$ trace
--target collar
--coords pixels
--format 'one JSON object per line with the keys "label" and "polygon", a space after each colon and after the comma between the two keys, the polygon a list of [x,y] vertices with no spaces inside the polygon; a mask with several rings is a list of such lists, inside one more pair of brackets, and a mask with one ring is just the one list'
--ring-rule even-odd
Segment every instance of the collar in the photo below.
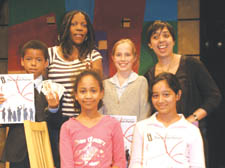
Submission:
{"label": "collar", "polygon": [[[157,116],[158,112],[155,112],[152,116],[153,122],[157,125],[163,127],[165,127],[163,123],[158,120],[156,116]],[[169,128],[175,126],[181,122],[183,121],[181,120],[186,120],[183,114],[178,114],[181,118],[177,121],[173,123],[166,128]]]}
{"label": "collar", "polygon": [[34,85],[38,92],[40,93],[41,91],[42,86],[43,76],[41,75],[34,80]]}
{"label": "collar", "polygon": [[110,82],[116,85],[116,86],[121,88],[126,86],[130,83],[134,81],[138,78],[138,74],[132,71],[126,81],[124,82],[122,86],[120,86],[117,72],[113,77],[112,76],[109,80]]}

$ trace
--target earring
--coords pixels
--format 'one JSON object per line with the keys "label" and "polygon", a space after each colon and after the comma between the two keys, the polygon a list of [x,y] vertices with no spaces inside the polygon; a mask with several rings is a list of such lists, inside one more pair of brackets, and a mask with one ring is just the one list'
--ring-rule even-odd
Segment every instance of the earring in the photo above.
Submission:
{"label": "earring", "polygon": [[58,35],[57,38],[58,41],[60,41],[60,35]]}

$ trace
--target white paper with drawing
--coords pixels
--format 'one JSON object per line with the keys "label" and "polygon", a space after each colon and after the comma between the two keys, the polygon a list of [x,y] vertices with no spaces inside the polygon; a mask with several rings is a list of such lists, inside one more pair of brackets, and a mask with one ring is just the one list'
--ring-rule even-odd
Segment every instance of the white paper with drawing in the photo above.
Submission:
{"label": "white paper with drawing", "polygon": [[3,104],[0,105],[0,123],[2,124],[19,123],[23,123],[24,120],[28,120],[35,121],[35,117],[34,98],[34,89],[33,78],[33,74],[10,74],[2,75],[1,73],[0,78],[0,93],[3,93],[6,100]]}
{"label": "white paper with drawing", "polygon": [[123,132],[124,142],[126,153],[128,152],[130,154],[131,149],[131,145],[133,136],[133,133],[134,127],[137,121],[137,117],[136,116],[132,116],[118,115],[109,115],[115,118],[119,121],[120,121],[122,130]]}

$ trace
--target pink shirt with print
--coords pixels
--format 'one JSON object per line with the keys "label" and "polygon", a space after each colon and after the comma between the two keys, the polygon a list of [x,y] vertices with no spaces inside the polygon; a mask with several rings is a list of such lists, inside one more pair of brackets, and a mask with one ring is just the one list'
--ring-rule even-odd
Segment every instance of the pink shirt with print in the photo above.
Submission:
{"label": "pink shirt with print", "polygon": [[104,168],[109,168],[112,166],[117,166],[120,168],[125,168],[126,166],[124,147],[123,136],[121,127],[119,122],[115,119],[109,116],[104,116],[96,125],[91,128],[86,127],[77,120],[72,118],[67,121],[62,125],[60,133],[60,150],[61,168],[77,168],[75,167],[84,168],[97,168],[95,167]]}

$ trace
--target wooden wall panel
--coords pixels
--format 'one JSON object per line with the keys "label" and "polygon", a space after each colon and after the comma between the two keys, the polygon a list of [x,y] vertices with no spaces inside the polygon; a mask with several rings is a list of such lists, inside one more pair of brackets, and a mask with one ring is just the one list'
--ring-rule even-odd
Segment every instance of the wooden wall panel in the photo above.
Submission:
{"label": "wooden wall panel", "polygon": [[[8,26],[8,0],[0,0],[0,74],[7,74],[8,68],[8,60],[7,62],[8,54],[7,40],[8,38],[7,34]],[[6,137],[6,128],[0,128],[0,158],[1,158]],[[0,168],[5,168],[5,164],[2,162],[0,162]]]}
{"label": "wooden wall panel", "polygon": [[7,74],[8,70],[8,61],[6,60],[1,60],[0,63],[0,68],[1,66],[0,70],[0,74]]}
{"label": "wooden wall panel", "polygon": [[178,52],[179,54],[194,55],[199,55],[200,53],[200,45],[199,28],[199,21],[179,21],[178,24]]}
{"label": "wooden wall panel", "polygon": [[177,30],[178,36],[178,53],[193,56],[199,56],[200,54],[200,5],[200,0],[177,0],[178,4],[178,32]]}
{"label": "wooden wall panel", "polygon": [[6,26],[0,26],[0,58],[6,58],[7,60],[8,56],[8,27]]}
{"label": "wooden wall panel", "polygon": [[200,1],[198,0],[177,0],[177,4],[178,6],[177,10],[178,14],[178,19],[182,19],[199,18],[200,16]]}
{"label": "wooden wall panel", "polygon": [[[0,128],[0,159],[2,156],[3,148],[5,144],[6,134],[6,128]],[[0,163],[0,168],[5,168],[5,163],[1,162]],[[3,68],[0,68],[0,72],[1,70]],[[1,66],[2,66],[1,62],[0,65]]]}
{"label": "wooden wall panel", "polygon": [[7,25],[8,23],[8,0],[1,0],[0,3],[0,25]]}

